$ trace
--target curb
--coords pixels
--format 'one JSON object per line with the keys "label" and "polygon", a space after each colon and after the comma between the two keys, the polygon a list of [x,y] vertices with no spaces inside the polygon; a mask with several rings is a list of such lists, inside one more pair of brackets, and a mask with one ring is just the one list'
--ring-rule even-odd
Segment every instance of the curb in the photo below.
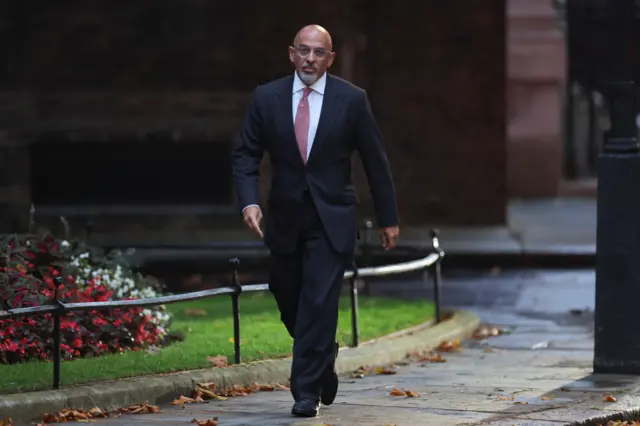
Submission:
{"label": "curb", "polygon": [[611,412],[613,413],[600,416],[593,417],[583,420],[571,422],[566,424],[568,426],[596,426],[605,424],[610,421],[630,421],[637,420],[640,416],[640,408],[635,408],[630,410]]}
{"label": "curb", "polygon": [[[144,402],[157,405],[167,403],[181,395],[191,396],[197,383],[216,383],[218,389],[229,389],[236,385],[247,386],[255,382],[264,383],[284,383],[288,381],[290,373],[291,359],[280,359],[254,362],[222,368],[196,370],[135,378],[71,387],[65,389],[40,391],[0,396],[0,419],[10,417],[16,422],[41,421],[45,413],[55,413],[67,408],[87,410],[96,407],[109,411]],[[408,353],[433,349],[446,340],[464,339],[471,336],[480,323],[480,319],[475,315],[465,312],[457,311],[439,324],[427,328],[413,327],[401,335],[397,333],[365,343],[356,348],[346,348],[341,350],[336,363],[336,369],[339,374],[349,373],[364,365],[377,366],[397,362],[405,359]]]}

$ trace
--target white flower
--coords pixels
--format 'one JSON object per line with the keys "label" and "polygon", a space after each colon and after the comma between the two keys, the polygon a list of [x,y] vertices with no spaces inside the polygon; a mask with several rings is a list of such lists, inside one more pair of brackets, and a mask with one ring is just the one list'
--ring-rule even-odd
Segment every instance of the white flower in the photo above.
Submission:
{"label": "white flower", "polygon": [[[114,292],[112,299],[118,300],[125,298],[154,298],[160,296],[159,292],[153,288],[145,285],[143,281],[137,283],[137,277],[131,274],[131,272],[120,265],[116,265],[108,268],[94,268],[91,264],[90,253],[86,252],[72,258],[71,265],[77,270],[76,283],[81,287],[88,285],[90,281],[103,285]],[[163,310],[161,307],[151,307],[143,310],[141,314],[147,317],[154,324],[158,327],[158,331],[162,334],[166,333],[166,328],[171,319],[171,315]]]}

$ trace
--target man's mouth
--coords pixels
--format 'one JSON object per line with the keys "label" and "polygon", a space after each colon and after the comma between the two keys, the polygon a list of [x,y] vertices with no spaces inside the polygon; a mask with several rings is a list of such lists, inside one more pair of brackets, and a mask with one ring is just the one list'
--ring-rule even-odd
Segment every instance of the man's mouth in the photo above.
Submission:
{"label": "man's mouth", "polygon": [[313,67],[302,67],[302,71],[306,73],[314,73],[315,71]]}

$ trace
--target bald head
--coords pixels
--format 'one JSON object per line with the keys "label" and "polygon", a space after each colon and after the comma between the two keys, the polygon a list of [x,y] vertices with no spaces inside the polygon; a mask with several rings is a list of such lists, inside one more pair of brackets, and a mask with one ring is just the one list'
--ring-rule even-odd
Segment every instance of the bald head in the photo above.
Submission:
{"label": "bald head", "polygon": [[299,30],[294,39],[293,44],[297,45],[302,43],[301,39],[306,39],[310,38],[320,40],[322,40],[324,46],[328,51],[332,51],[332,39],[330,33],[323,27],[319,25],[308,25]]}
{"label": "bald head", "polygon": [[289,56],[291,61],[295,66],[297,75],[306,85],[310,86],[325,74],[326,70],[331,66],[335,58],[335,54],[332,50],[332,40],[328,31],[320,25],[307,25],[297,32],[293,42],[293,46],[289,46]]}

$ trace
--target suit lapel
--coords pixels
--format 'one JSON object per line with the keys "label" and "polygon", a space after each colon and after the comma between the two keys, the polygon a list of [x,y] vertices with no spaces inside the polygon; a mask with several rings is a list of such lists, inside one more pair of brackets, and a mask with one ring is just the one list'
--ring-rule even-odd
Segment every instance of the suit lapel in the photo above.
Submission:
{"label": "suit lapel", "polygon": [[320,149],[322,144],[329,134],[335,122],[341,111],[342,103],[338,101],[340,94],[335,85],[332,77],[328,72],[326,84],[319,121],[311,151],[307,162],[311,161],[314,157],[314,153]]}
{"label": "suit lapel", "polygon": [[276,118],[278,122],[278,126],[286,140],[287,144],[293,143],[293,147],[295,147],[297,153],[297,143],[295,135],[292,107],[293,76],[282,81],[283,82],[282,87],[278,90],[276,104]]}

